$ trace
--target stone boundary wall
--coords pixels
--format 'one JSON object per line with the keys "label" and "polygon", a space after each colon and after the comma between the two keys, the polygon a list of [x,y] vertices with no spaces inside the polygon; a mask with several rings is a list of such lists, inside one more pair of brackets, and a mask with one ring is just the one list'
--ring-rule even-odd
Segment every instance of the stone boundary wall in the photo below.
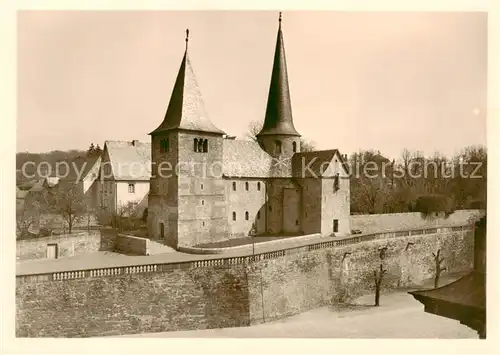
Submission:
{"label": "stone boundary wall", "polygon": [[346,302],[360,295],[373,292],[373,271],[382,263],[387,270],[382,286],[384,290],[418,285],[433,275],[432,253],[440,249],[448,272],[468,271],[472,267],[473,249],[472,225],[373,234],[320,243],[249,256],[165,264],[157,264],[23,276],[16,277],[16,337],[81,337],[243,326],[279,319],[314,308],[340,302]]}
{"label": "stone boundary wall", "polygon": [[115,242],[115,250],[120,253],[132,255],[147,255],[148,251],[148,239],[146,238],[138,237],[130,235],[122,234],[117,234]]}
{"label": "stone boundary wall", "polygon": [[27,240],[22,240],[16,241],[16,258],[18,261],[23,260],[46,259],[47,244],[57,244],[58,248],[58,258],[69,257],[85,253],[97,252],[100,248],[101,236],[99,231],[92,231],[90,232],[85,232],[31,239]]}
{"label": "stone boundary wall", "polygon": [[350,215],[351,230],[360,230],[364,233],[374,233],[389,230],[400,230],[407,229],[426,228],[452,226],[460,224],[466,224],[470,217],[478,216],[485,213],[479,210],[457,210],[446,219],[443,216],[423,218],[420,213],[400,213],[384,214],[362,215]]}

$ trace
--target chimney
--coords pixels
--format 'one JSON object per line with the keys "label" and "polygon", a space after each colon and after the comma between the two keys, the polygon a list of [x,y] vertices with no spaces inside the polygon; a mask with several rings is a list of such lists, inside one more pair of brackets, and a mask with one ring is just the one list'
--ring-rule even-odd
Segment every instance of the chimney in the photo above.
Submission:
{"label": "chimney", "polygon": [[132,143],[133,146],[137,146],[139,142],[138,140],[133,140]]}

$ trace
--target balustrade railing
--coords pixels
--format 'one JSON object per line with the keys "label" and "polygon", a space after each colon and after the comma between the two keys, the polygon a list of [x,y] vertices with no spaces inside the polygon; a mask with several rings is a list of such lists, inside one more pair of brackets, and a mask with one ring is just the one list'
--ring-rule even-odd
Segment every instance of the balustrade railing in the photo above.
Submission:
{"label": "balustrade railing", "polygon": [[438,232],[455,231],[468,231],[474,228],[470,225],[457,226],[436,228],[416,229],[401,231],[385,232],[366,234],[362,234],[337,240],[321,242],[316,242],[303,246],[287,248],[270,252],[259,253],[252,255],[232,257],[223,257],[215,259],[198,260],[185,262],[153,264],[103,268],[78,271],[67,271],[28,275],[19,275],[15,278],[17,283],[23,283],[73,280],[87,278],[148,273],[158,273],[171,271],[177,269],[215,267],[225,267],[237,265],[243,265],[263,260],[271,260],[304,251],[308,252],[322,249],[339,247],[379,239],[395,238],[409,236],[413,236],[425,234],[434,234]]}

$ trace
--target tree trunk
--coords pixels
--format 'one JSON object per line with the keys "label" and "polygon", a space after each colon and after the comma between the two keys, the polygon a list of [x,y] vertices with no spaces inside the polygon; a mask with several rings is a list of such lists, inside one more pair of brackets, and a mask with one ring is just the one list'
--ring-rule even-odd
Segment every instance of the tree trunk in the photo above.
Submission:
{"label": "tree trunk", "polygon": [[440,277],[440,275],[439,271],[437,271],[434,279],[434,288],[438,288],[439,281]]}
{"label": "tree trunk", "polygon": [[379,305],[380,299],[380,286],[377,285],[375,291],[375,306],[379,306],[380,304]]}

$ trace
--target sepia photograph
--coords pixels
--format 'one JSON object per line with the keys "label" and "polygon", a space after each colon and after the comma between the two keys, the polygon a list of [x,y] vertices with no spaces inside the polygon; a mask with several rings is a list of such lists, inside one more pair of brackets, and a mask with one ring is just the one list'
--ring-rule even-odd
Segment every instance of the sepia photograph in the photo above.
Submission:
{"label": "sepia photograph", "polygon": [[189,338],[412,339],[487,339],[486,274],[488,59],[488,12],[321,11],[277,10],[232,11],[130,11],[26,10],[17,12],[17,52],[16,185],[15,338]]}

